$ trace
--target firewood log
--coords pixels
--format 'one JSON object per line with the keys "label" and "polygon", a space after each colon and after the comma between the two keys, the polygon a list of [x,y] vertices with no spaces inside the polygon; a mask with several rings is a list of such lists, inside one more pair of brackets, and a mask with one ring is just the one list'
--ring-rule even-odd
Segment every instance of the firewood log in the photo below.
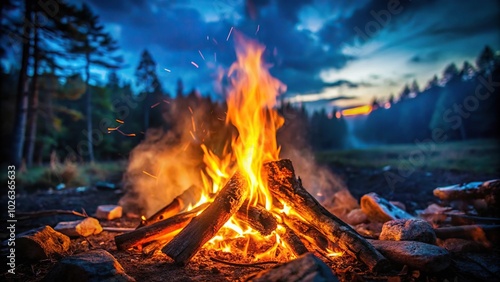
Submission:
{"label": "firewood log", "polygon": [[186,208],[190,204],[194,204],[199,201],[201,194],[201,188],[193,185],[186,190],[180,195],[175,198],[167,205],[145,220],[141,221],[141,222],[137,228],[143,227],[168,218],[178,213]]}
{"label": "firewood log", "polygon": [[248,206],[246,201],[236,214],[236,218],[244,222],[264,236],[270,235],[272,231],[276,230],[277,224],[276,220],[272,214],[263,207],[259,206]]}
{"label": "firewood log", "polygon": [[198,251],[206,242],[210,240],[229,219],[241,207],[247,196],[249,190],[247,181],[240,173],[236,173],[222,189],[217,195],[214,200],[200,215],[195,218],[161,250],[178,264],[186,264]]}
{"label": "firewood log", "polygon": [[283,282],[302,281],[333,282],[338,281],[337,277],[333,274],[331,269],[322,261],[311,253],[306,253],[296,259],[283,264],[278,265],[272,268],[262,271],[251,277],[248,277],[246,281],[259,282],[269,282],[278,281]]}
{"label": "firewood log", "polygon": [[280,225],[281,228],[278,228],[277,231],[280,236],[280,238],[284,241],[286,245],[292,252],[296,257],[298,257],[308,252],[308,250],[304,244],[302,242],[297,234],[289,227],[286,224],[282,223]]}
{"label": "firewood log", "polygon": [[463,225],[461,226],[443,227],[435,228],[434,231],[437,237],[441,239],[453,238],[457,238],[473,240],[481,241],[488,240],[494,241],[498,241],[500,237],[500,225]]}
{"label": "firewood log", "polygon": [[278,161],[272,162],[265,164],[265,171],[267,175],[269,189],[276,198],[291,207],[306,220],[334,243],[338,244],[342,250],[360,260],[368,266],[370,270],[375,271],[386,269],[390,266],[387,259],[374,248],[371,244],[348,225],[333,215],[318,203],[318,201],[302,187],[302,183],[296,177],[291,161],[285,159]]}
{"label": "firewood log", "polygon": [[147,226],[145,226],[130,232],[115,236],[115,243],[118,249],[123,250],[138,246],[139,247],[146,243],[159,240],[163,237],[168,236],[168,234],[184,227],[201,211],[206,208],[209,204],[203,204],[188,212],[181,213],[169,218]]}
{"label": "firewood log", "polygon": [[299,235],[299,237],[303,238],[316,247],[314,248],[318,248],[324,251],[328,249],[333,249],[332,243],[320,232],[315,228],[307,223],[293,216],[283,216],[284,221],[291,229],[295,231],[295,233]]}

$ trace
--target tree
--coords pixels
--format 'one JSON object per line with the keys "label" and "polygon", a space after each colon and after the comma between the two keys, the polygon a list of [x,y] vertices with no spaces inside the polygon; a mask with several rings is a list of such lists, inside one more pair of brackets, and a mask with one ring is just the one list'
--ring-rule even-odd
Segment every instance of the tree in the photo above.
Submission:
{"label": "tree", "polygon": [[411,91],[408,85],[409,84],[406,84],[403,89],[401,93],[400,92],[400,96],[399,100],[402,101],[408,99],[410,95]]}
{"label": "tree", "polygon": [[22,32],[22,49],[21,62],[17,86],[16,97],[16,112],[15,123],[12,136],[13,136],[12,142],[11,163],[16,166],[20,165],[22,161],[22,156],[25,137],[27,118],[28,97],[27,93],[28,89],[28,76],[27,74],[29,57],[30,41],[31,29],[32,1],[28,0],[24,0],[24,14]]}
{"label": "tree", "polygon": [[475,70],[473,66],[467,61],[465,61],[460,72],[460,76],[462,79],[463,80],[467,80],[473,77],[475,73]]}
{"label": "tree", "polygon": [[420,94],[420,88],[416,80],[414,80],[410,88],[410,94],[411,92],[412,96],[416,96],[419,92]]}
{"label": "tree", "polygon": [[458,69],[455,64],[456,63],[451,63],[444,69],[443,74],[443,79],[444,83],[450,82],[451,81],[458,77],[459,71],[458,73]]}
{"label": "tree", "polygon": [[425,91],[426,90],[430,89],[439,85],[439,81],[437,75],[434,75],[432,79],[428,81],[427,86],[425,87]]}
{"label": "tree", "polygon": [[143,105],[144,117],[144,132],[148,129],[150,125],[150,116],[151,106],[155,104],[158,97],[162,95],[161,85],[156,72],[156,63],[149,52],[150,51],[144,50],[141,55],[141,58],[138,66],[137,66],[135,74],[137,79],[136,83],[141,89],[141,95],[144,95],[145,97]]}
{"label": "tree", "polygon": [[478,67],[479,71],[486,71],[486,72],[490,71],[494,64],[495,56],[493,51],[490,46],[485,46],[485,47],[476,60],[476,66]]}
{"label": "tree", "polygon": [[86,91],[85,95],[86,99],[86,117],[87,133],[86,131],[89,161],[94,163],[94,155],[92,135],[92,93],[90,87],[90,72],[91,66],[98,66],[110,69],[114,69],[119,68],[123,58],[116,56],[110,56],[118,50],[117,42],[112,38],[110,34],[104,31],[104,27],[99,22],[99,17],[93,13],[87,5],[83,4],[80,9],[75,9],[72,15],[73,32],[69,47],[69,52],[78,56],[83,57],[85,63],[84,67]]}

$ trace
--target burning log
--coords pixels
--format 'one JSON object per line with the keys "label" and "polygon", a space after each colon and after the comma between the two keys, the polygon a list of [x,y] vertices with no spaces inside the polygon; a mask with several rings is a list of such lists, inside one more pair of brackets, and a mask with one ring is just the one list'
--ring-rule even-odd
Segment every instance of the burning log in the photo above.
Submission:
{"label": "burning log", "polygon": [[365,263],[372,271],[376,271],[386,269],[389,264],[388,260],[374,248],[371,244],[348,225],[333,215],[318,203],[317,200],[304,189],[300,181],[296,179],[293,167],[291,161],[287,159],[269,163],[265,165],[268,176],[268,183],[271,193],[277,198],[293,208],[299,214],[334,243],[338,244],[341,249]]}
{"label": "burning log", "polygon": [[186,190],[180,195],[178,196],[170,203],[145,220],[143,220],[137,228],[138,228],[152,224],[162,220],[166,219],[175,215],[184,209],[190,204],[194,204],[199,200],[201,193],[201,189],[193,184],[191,187]]}
{"label": "burning log", "polygon": [[325,251],[328,249],[332,249],[331,242],[320,232],[315,228],[311,226],[303,221],[295,217],[291,216],[284,216],[284,221],[287,225],[289,227],[298,234],[302,238],[303,238],[311,244],[320,250]]}
{"label": "burning log", "polygon": [[276,220],[272,214],[264,208],[260,206],[247,206],[245,202],[236,214],[236,218],[246,223],[254,229],[258,231],[261,235],[266,236],[268,235],[277,228],[277,224]]}
{"label": "burning log", "polygon": [[142,227],[133,231],[119,235],[115,237],[115,242],[118,249],[123,250],[142,245],[146,243],[158,240],[166,236],[170,233],[187,225],[196,214],[206,208],[208,204],[206,205],[201,205],[188,212],[181,213],[162,221],[160,221],[150,225]]}
{"label": "burning log", "polygon": [[207,241],[211,239],[230,218],[233,214],[237,212],[244,202],[248,193],[248,186],[247,181],[241,174],[236,173],[222,189],[217,195],[212,203],[198,216],[194,219],[162,249],[162,252],[169,256],[177,263],[184,264],[190,260]]}
{"label": "burning log", "polygon": [[308,250],[302,242],[297,234],[285,224],[283,222],[277,230],[278,234],[279,234],[281,239],[285,242],[287,247],[290,248],[290,249],[295,256],[298,257],[308,252]]}
{"label": "burning log", "polygon": [[257,282],[258,281],[281,281],[285,282],[292,281],[338,281],[337,277],[332,272],[330,268],[322,261],[310,253],[307,253],[294,260],[263,271],[247,279],[247,281]]}

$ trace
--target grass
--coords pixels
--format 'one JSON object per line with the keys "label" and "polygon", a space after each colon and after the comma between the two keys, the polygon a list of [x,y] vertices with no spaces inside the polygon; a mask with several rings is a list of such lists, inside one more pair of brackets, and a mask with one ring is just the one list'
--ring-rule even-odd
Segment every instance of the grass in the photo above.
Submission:
{"label": "grass", "polygon": [[396,169],[408,170],[412,169],[431,170],[437,169],[488,173],[495,174],[500,173],[500,144],[498,140],[473,140],[442,143],[430,143],[418,145],[414,144],[388,145],[373,147],[363,149],[341,150],[317,152],[316,159],[321,163],[346,166],[370,168],[382,168],[386,166],[390,166]]}
{"label": "grass", "polygon": [[16,178],[16,186],[29,190],[53,188],[63,182],[67,187],[88,186],[98,181],[118,181],[126,168],[126,162],[105,162],[90,164],[80,164],[73,162],[66,161],[62,163],[56,162],[49,165],[32,167],[28,169],[21,169],[17,171]]}

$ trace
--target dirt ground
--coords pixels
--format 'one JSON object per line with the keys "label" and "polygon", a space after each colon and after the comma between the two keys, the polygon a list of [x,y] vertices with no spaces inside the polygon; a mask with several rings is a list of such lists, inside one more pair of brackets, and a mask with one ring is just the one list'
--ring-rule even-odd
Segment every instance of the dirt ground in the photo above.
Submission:
{"label": "dirt ground", "polygon": [[[74,254],[93,249],[104,249],[110,252],[120,263],[128,274],[139,281],[241,281],[252,274],[274,265],[272,264],[257,267],[253,266],[236,266],[214,261],[213,258],[236,262],[247,263],[244,259],[235,258],[229,254],[204,250],[200,251],[187,266],[175,266],[170,258],[158,252],[149,256],[140,253],[117,251],[113,237],[120,233],[105,232],[85,238],[72,239],[70,253]],[[436,187],[471,181],[481,181],[498,178],[498,175],[444,171],[415,171],[393,186],[388,184],[386,171],[397,173],[397,171],[336,167],[331,167],[332,171],[346,183],[348,188],[356,199],[369,192],[376,192],[387,199],[399,201],[405,204],[410,212],[425,208],[428,204],[438,202],[432,195],[432,190]],[[354,259],[346,255],[339,258],[327,259],[318,254],[342,281],[444,281],[470,281],[477,278],[476,273],[483,271],[487,260],[493,261],[499,259],[498,246],[494,246],[493,251],[480,256],[472,264],[469,257],[455,257],[453,266],[444,273],[428,275],[396,265],[391,273],[378,274],[368,272],[365,267]],[[99,190],[93,187],[85,189],[68,188],[58,191],[42,191],[26,194],[18,191],[16,202],[16,212],[28,212],[59,209],[80,211],[84,210],[91,216],[100,204],[116,204],[123,194],[122,190]],[[42,261],[35,263],[27,263],[17,262],[17,275],[6,274],[5,256],[2,252],[2,274],[0,280],[9,281],[40,281],[55,264],[56,259]],[[45,225],[55,226],[59,221],[76,220],[75,216],[56,215],[41,218],[19,221],[16,226],[18,234],[23,231]],[[124,217],[113,221],[101,221],[101,226],[128,227],[136,227],[141,219]],[[7,239],[6,228],[2,228],[2,240]],[[2,202],[6,203],[7,199],[3,197]]]}

